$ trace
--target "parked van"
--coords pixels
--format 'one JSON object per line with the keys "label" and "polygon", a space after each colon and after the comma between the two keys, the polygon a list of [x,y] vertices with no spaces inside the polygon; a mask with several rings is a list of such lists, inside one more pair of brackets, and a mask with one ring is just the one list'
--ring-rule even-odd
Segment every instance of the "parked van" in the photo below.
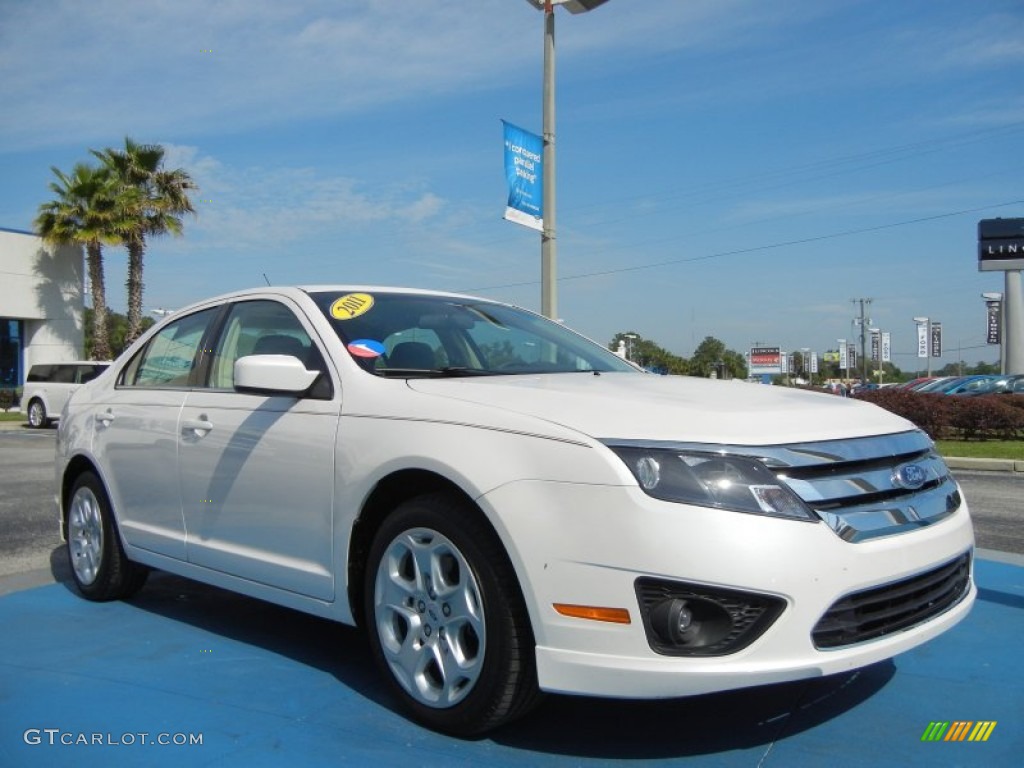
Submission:
{"label": "parked van", "polygon": [[35,365],[30,368],[21,399],[29,425],[34,428],[43,428],[53,421],[58,419],[66,401],[77,387],[96,378],[109,366],[110,362],[88,361],[67,362]]}

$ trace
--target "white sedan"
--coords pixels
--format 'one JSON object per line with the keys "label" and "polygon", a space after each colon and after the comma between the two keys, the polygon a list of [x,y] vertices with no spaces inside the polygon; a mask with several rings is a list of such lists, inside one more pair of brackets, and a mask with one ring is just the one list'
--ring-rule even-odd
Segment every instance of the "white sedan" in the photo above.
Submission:
{"label": "white sedan", "polygon": [[459,736],[482,733],[527,712],[543,691],[619,697],[674,697],[819,676],[871,664],[919,645],[963,620],[973,603],[971,522],[964,498],[929,439],[912,424],[865,403],[775,387],[645,374],[594,342],[526,310],[479,298],[390,287],[264,288],[218,297],[179,311],[149,331],[97,379],[78,390],[62,414],[57,445],[57,502],[75,582],[85,598],[108,601],[133,594],[153,567],[367,629],[374,656],[395,694],[416,720]]}

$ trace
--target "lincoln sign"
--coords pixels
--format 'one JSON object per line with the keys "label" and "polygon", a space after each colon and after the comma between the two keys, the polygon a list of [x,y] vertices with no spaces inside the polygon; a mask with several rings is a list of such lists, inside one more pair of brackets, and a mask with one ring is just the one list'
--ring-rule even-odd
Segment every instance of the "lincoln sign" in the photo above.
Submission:
{"label": "lincoln sign", "polygon": [[1024,269],[1024,218],[1005,219],[1004,218],[979,220],[978,229],[979,255],[979,271],[1000,271]]}

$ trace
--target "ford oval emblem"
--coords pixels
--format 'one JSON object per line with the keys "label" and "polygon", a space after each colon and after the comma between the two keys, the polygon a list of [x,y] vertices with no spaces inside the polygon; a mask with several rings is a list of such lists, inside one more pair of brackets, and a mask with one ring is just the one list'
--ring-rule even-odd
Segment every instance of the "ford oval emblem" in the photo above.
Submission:
{"label": "ford oval emblem", "polygon": [[927,472],[925,468],[917,464],[910,463],[898,466],[894,471],[892,479],[893,483],[896,487],[912,490],[919,489],[924,485],[928,478]]}

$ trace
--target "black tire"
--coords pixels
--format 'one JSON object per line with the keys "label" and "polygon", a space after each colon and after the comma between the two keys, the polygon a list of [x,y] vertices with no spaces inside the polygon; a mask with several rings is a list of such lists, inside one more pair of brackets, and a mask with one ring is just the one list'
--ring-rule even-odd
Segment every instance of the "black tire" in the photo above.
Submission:
{"label": "black tire", "polygon": [[[364,617],[373,657],[398,699],[417,721],[432,729],[457,736],[472,736],[484,733],[525,714],[540,700],[535,663],[535,643],[526,609],[512,566],[498,538],[477,509],[448,494],[429,494],[401,503],[381,525],[370,548],[364,582]],[[413,548],[437,567],[430,569],[418,568]],[[415,663],[423,668],[411,675],[406,667]],[[427,569],[434,577],[423,578]]]}
{"label": "black tire", "polygon": [[27,417],[27,421],[30,427],[38,429],[45,428],[48,424],[48,419],[45,407],[41,400],[35,398],[28,404]]}
{"label": "black tire", "polygon": [[77,477],[71,490],[67,507],[67,551],[75,584],[83,596],[93,601],[107,601],[126,598],[136,593],[144,584],[148,575],[148,568],[132,562],[125,555],[108,496],[102,483],[93,472],[85,472]]}

